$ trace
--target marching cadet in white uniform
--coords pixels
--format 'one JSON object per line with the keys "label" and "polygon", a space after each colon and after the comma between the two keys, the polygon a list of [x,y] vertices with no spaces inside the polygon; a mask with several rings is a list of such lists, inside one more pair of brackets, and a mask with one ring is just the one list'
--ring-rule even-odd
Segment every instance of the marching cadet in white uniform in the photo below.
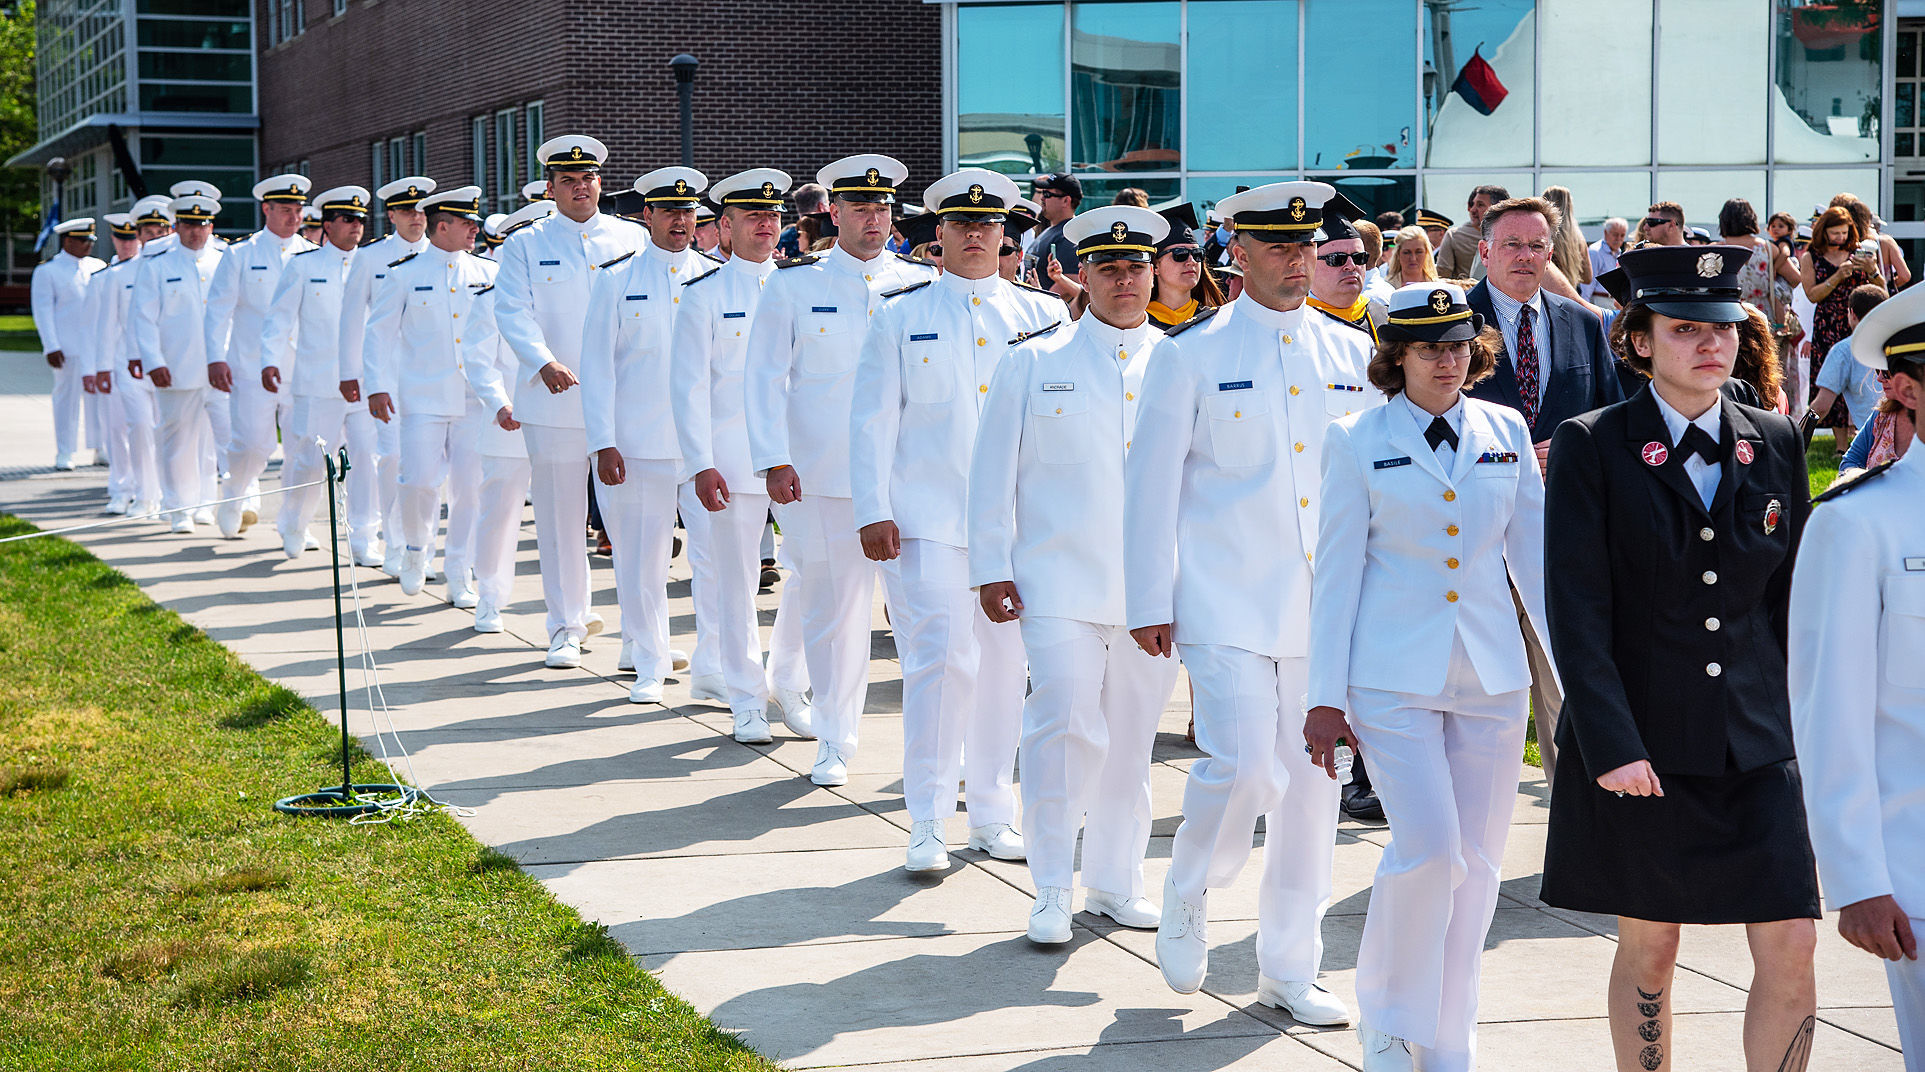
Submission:
{"label": "marching cadet in white uniform", "polygon": [[492,417],[468,388],[463,341],[475,292],[494,283],[498,265],[471,252],[480,223],[480,187],[468,186],[429,195],[418,206],[427,215],[429,247],[393,264],[384,283],[376,289],[367,327],[364,365],[370,412],[380,422],[399,417],[401,520],[405,549],[398,579],[405,594],[416,595],[424,582],[438,516],[439,490],[447,483],[449,512],[444,565],[451,603],[462,610],[477,605],[471,574],[481,472],[476,446],[482,426]]}
{"label": "marching cadet in white uniform", "polygon": [[1218,207],[1237,224],[1232,253],[1247,282],[1239,299],[1173,329],[1149,372],[1126,471],[1124,532],[1128,625],[1145,651],[1164,656],[1179,648],[1194,685],[1197,745],[1207,754],[1191,770],[1164,895],[1156,952],[1167,982],[1180,993],[1196,992],[1207,970],[1206,891],[1232,883],[1250,856],[1256,819],[1265,816],[1267,834],[1259,910],[1259,1000],[1316,1026],[1347,1023],[1349,1011],[1316,983],[1322,952],[1320,924],[1328,903],[1339,788],[1303,754],[1299,737],[1308,673],[1311,568],[1316,536],[1321,448],[1327,423],[1384,400],[1366,383],[1369,337],[1306,307],[1310,263],[1329,186],[1315,181],[1268,184],[1227,198]]}
{"label": "marching cadet in white uniform", "polygon": [[898,257],[886,248],[897,188],[908,175],[903,164],[886,156],[867,154],[843,158],[821,168],[816,179],[829,193],[837,244],[826,251],[782,261],[764,290],[749,339],[745,371],[747,428],[751,460],[783,521],[784,549],[798,564],[785,592],[785,609],[797,610],[814,693],[812,727],[820,742],[811,778],[819,786],[845,785],[866,699],[874,584],[878,572],[895,573],[895,563],[873,563],[864,557],[856,530],[850,486],[849,435],[856,365],[864,339],[885,293],[933,278],[933,268]]}
{"label": "marching cadet in white uniform", "polygon": [[[361,384],[367,320],[376,288],[385,282],[390,264],[427,246],[425,215],[417,205],[437,188],[433,179],[411,175],[388,182],[375,190],[392,232],[360,248],[351,262],[341,302],[341,322],[337,338],[339,393],[350,408],[366,409]],[[356,531],[352,545],[355,561],[364,566],[380,566],[391,575],[398,575],[403,547],[398,491],[399,429],[394,422],[373,422],[375,429],[375,457],[366,461],[350,458],[351,464],[372,465],[376,483],[376,502],[381,518],[381,532],[387,545],[383,554],[377,556],[372,543],[373,533]]]}
{"label": "marching cadet in white uniform", "polygon": [[[1925,571],[1925,452],[1915,439],[1904,456],[1819,496],[1803,536],[1790,594],[1789,673],[1794,739],[1813,848],[1825,897],[1838,916],[1839,932],[1851,943],[1884,959],[1907,1070],[1925,1069],[1925,967],[1917,948],[1925,927],[1925,766]],[[1852,354],[1859,363],[1887,374],[1887,392],[1916,417],[1925,406],[1925,292],[1909,290],[1893,296],[1862,319],[1852,335]]]}
{"label": "marching cadet in white uniform", "polygon": [[1130,927],[1155,928],[1160,912],[1143,895],[1142,860],[1151,831],[1150,757],[1158,719],[1175,683],[1177,665],[1142,652],[1124,629],[1122,526],[1124,466],[1147,368],[1163,337],[1146,315],[1155,288],[1151,260],[1169,222],[1149,209],[1109,205],[1068,220],[1062,234],[1075,243],[1089,309],[1076,323],[1052,329],[1013,349],[994,375],[980,419],[969,480],[969,580],[991,622],[1019,621],[1032,686],[1023,713],[1021,783],[1028,863],[1038,894],[1027,924],[1030,941],[1054,945],[1070,941],[1077,832],[1082,827],[1085,909]]}
{"label": "marching cadet in white uniform", "polygon": [[1474,1063],[1479,963],[1495,907],[1528,715],[1532,674],[1516,609],[1519,601],[1539,636],[1548,639],[1544,590],[1544,487],[1534,460],[1530,429],[1514,409],[1462,394],[1494,369],[1502,342],[1449,283],[1418,282],[1394,291],[1369,371],[1371,384],[1391,400],[1333,423],[1324,440],[1311,625],[1309,709],[1303,733],[1313,761],[1334,773],[1338,739],[1360,742],[1391,825],[1370,898],[1356,978],[1365,1072],[1468,1072]]}
{"label": "marching cadet in white uniform", "polygon": [[1006,352],[1021,337],[1069,319],[1059,298],[1003,280],[996,271],[1005,212],[1020,196],[1011,179],[985,169],[967,168],[941,178],[924,190],[925,207],[938,215],[945,271],[939,278],[897,292],[877,313],[858,360],[851,416],[851,488],[864,554],[873,561],[899,560],[899,590],[889,596],[903,672],[904,792],[912,825],[906,870],[933,871],[948,867],[944,822],[955,810],[959,777],[966,783],[970,846],[1005,860],[1023,856],[1012,778],[1026,682],[1019,628],[986,620],[969,585],[966,495],[971,450],[992,377]]}
{"label": "marching cadet in white uniform", "polygon": [[83,303],[88,279],[106,264],[92,255],[96,237],[93,217],[82,217],[54,225],[59,248],[52,258],[34,269],[30,282],[31,312],[48,365],[54,370],[53,404],[56,445],[55,469],[71,471],[84,429],[83,369],[65,353],[69,337],[77,345],[88,327],[83,317]]}
{"label": "marching cadet in white uniform", "polygon": [[587,552],[583,536],[587,515],[589,455],[578,376],[582,336],[592,276],[602,264],[643,247],[648,233],[639,225],[598,211],[605,146],[593,138],[572,135],[550,139],[537,148],[558,210],[503,245],[495,306],[497,328],[522,363],[513,398],[515,418],[521,423],[530,459],[537,537],[549,643],[546,666],[561,668],[579,666],[582,642],[603,624],[591,610]]}
{"label": "marching cadet in white uniform", "polygon": [[135,203],[131,212],[139,246],[126,262],[116,262],[98,320],[99,337],[108,341],[102,348],[111,347],[112,379],[104,381],[127,417],[129,450],[135,472],[134,497],[128,512],[138,516],[157,512],[161,496],[160,464],[156,441],[159,417],[155,388],[143,371],[132,329],[131,303],[141,256],[172,240],[171,198],[154,194]]}
{"label": "marching cadet in white uniform", "polygon": [[[780,235],[782,198],[792,181],[787,174],[773,169],[751,169],[720,180],[710,190],[730,239],[731,256],[720,267],[684,284],[673,326],[670,371],[676,433],[683,462],[701,509],[708,510],[708,545],[717,611],[715,631],[700,642],[717,643],[737,740],[748,744],[771,741],[766,707],[773,697],[790,732],[811,739],[808,704],[800,689],[773,689],[763,667],[755,597],[760,570],[760,540],[771,502],[751,463],[745,415],[743,371],[748,338],[764,286],[775,269],[772,255]],[[798,613],[791,599],[784,599],[777,616]]]}
{"label": "marching cadet in white uniform", "polygon": [[[270,393],[292,397],[284,444],[283,486],[292,486],[325,477],[323,454],[334,455],[345,443],[351,462],[344,484],[351,546],[367,547],[379,525],[378,483],[375,471],[375,421],[364,405],[349,406],[339,391],[339,334],[346,283],[363,233],[372,196],[363,186],[342,186],[325,191],[314,200],[322,218],[322,245],[289,258],[280,275],[261,329],[261,385]],[[286,557],[295,558],[310,546],[309,525],[327,488],[318,486],[283,493],[277,524]]]}
{"label": "marching cadet in white uniform", "polygon": [[686,166],[653,170],[635,180],[634,189],[643,196],[642,218],[650,238],[643,250],[604,263],[591,281],[582,345],[581,391],[588,446],[595,457],[598,505],[611,543],[617,595],[622,611],[623,654],[618,664],[637,673],[629,694],[631,703],[660,702],[664,681],[680,655],[669,648],[667,585],[681,465],[670,382],[670,344],[684,284],[718,265],[692,248],[695,208],[708,182],[703,174]]}
{"label": "marching cadet in white uniform", "polygon": [[131,213],[109,213],[101,217],[109,226],[115,252],[113,260],[88,278],[83,303],[84,331],[78,338],[85,341],[71,357],[78,360],[85,392],[98,397],[108,471],[108,501],[103,513],[123,516],[142,495],[140,461],[146,462],[146,490],[157,495],[158,479],[153,470],[151,434],[145,439],[145,459],[136,459],[128,408],[114,392],[116,368],[126,361],[127,338],[118,314],[132,283],[132,270],[108,271],[134,262],[141,246]]}
{"label": "marching cadet in white uniform", "polygon": [[257,520],[258,479],[277,445],[278,432],[288,427],[291,404],[285,395],[265,389],[261,377],[261,328],[286,262],[292,255],[316,248],[299,234],[300,217],[311,183],[304,175],[290,174],[263,179],[251,191],[260,204],[265,227],[230,246],[209,286],[204,324],[212,385],[227,392],[231,426],[221,498],[246,496],[245,501],[223,503],[215,513],[220,536],[231,539]]}
{"label": "marching cadet in white uniform", "polygon": [[213,238],[212,221],[220,209],[217,200],[197,194],[173,198],[169,206],[177,227],[173,239],[156,252],[143,251],[130,304],[134,337],[143,370],[156,390],[160,423],[157,435],[163,509],[169,512],[172,532],[191,532],[195,523],[213,523],[213,508],[201,505],[217,499],[218,460],[223,453],[217,437],[228,430],[226,395],[212,389],[204,323],[207,289],[228,245]]}

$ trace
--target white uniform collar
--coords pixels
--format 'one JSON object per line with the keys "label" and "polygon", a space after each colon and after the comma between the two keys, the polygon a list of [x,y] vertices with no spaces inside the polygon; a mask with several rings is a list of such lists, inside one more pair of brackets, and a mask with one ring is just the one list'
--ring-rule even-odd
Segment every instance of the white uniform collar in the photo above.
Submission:
{"label": "white uniform collar", "polygon": [[1232,303],[1237,313],[1269,329],[1279,331],[1293,331],[1301,329],[1307,304],[1301,304],[1293,310],[1279,311],[1263,305],[1244,296],[1240,296]]}
{"label": "white uniform collar", "polygon": [[600,229],[607,218],[605,214],[598,212],[593,215],[586,221],[578,223],[558,210],[546,218],[556,226],[569,229],[578,234],[586,234]]}
{"label": "white uniform collar", "polygon": [[999,292],[999,287],[1004,283],[999,274],[994,273],[982,279],[968,279],[955,274],[946,272],[937,278],[941,284],[956,294],[963,296],[990,296]]}
{"label": "white uniform collar", "polygon": [[670,251],[659,246],[651,239],[644,247],[644,255],[650,258],[672,266],[679,266],[693,256],[697,256],[692,242],[680,252]]}
{"label": "white uniform collar", "polygon": [[764,281],[776,270],[774,258],[759,262],[753,262],[732,256],[724,263],[723,267],[735,272],[750,276],[760,281]]}
{"label": "white uniform collar", "polygon": [[398,234],[393,236],[397,244],[410,253],[417,253],[430,247],[425,230],[421,238],[412,242],[401,238]]}
{"label": "white uniform collar", "polygon": [[1708,434],[1713,442],[1721,442],[1721,420],[1722,398],[1695,420],[1689,420],[1667,402],[1653,385],[1650,392],[1657,405],[1674,447],[1679,443],[1690,425],[1695,425]]}
{"label": "white uniform collar", "polygon": [[[1436,416],[1411,401],[1406,392],[1399,392],[1396,401],[1406,407],[1419,432],[1427,431]],[[1442,415],[1453,431],[1462,438],[1465,409],[1464,396],[1460,393],[1452,407]]]}
{"label": "white uniform collar", "polygon": [[871,274],[887,266],[896,255],[885,247],[874,257],[866,261],[857,258],[837,243],[833,245],[823,254],[823,258],[830,266],[846,272]]}
{"label": "white uniform collar", "polygon": [[1143,323],[1133,328],[1122,329],[1106,324],[1092,313],[1088,313],[1077,322],[1078,333],[1088,336],[1097,349],[1115,356],[1127,357],[1140,351],[1153,328],[1147,317]]}

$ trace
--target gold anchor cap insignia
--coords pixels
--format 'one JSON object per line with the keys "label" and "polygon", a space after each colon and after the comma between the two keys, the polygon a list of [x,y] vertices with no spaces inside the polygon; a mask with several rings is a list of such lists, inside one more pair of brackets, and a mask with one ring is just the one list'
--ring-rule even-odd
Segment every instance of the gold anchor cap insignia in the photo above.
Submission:
{"label": "gold anchor cap insignia", "polygon": [[685,179],[677,178],[674,184],[674,192],[679,195],[687,192],[688,185]]}
{"label": "gold anchor cap insignia", "polygon": [[577,145],[571,147],[569,155],[571,159],[580,159],[583,155],[583,150],[581,146]]}
{"label": "gold anchor cap insignia", "polygon": [[1293,221],[1301,222],[1307,214],[1307,207],[1305,199],[1299,196],[1291,199],[1288,206],[1289,212]]}
{"label": "gold anchor cap insignia", "polygon": [[879,184],[880,177],[878,169],[874,167],[869,167],[865,174],[865,181],[867,185],[874,186]]}
{"label": "gold anchor cap insignia", "polygon": [[1447,313],[1452,303],[1449,293],[1441,289],[1431,291],[1429,299],[1430,306],[1436,313],[1441,314]]}
{"label": "gold anchor cap insignia", "polygon": [[1126,240],[1128,236],[1128,228],[1125,222],[1119,221],[1113,224],[1111,228],[1111,237],[1117,242],[1122,242]]}
{"label": "gold anchor cap insignia", "polygon": [[968,197],[971,203],[980,203],[984,197],[984,193],[982,185],[978,183],[970,186],[968,192]]}
{"label": "gold anchor cap insignia", "polygon": [[763,182],[761,189],[763,197],[767,198],[775,196],[775,189],[772,182]]}

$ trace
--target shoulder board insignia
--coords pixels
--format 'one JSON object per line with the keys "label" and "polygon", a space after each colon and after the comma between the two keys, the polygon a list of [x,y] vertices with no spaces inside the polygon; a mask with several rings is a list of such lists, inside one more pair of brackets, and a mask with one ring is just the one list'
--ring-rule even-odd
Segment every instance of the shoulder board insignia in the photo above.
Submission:
{"label": "shoulder board insignia", "polygon": [[1203,322],[1216,314],[1222,307],[1218,306],[1203,309],[1190,319],[1166,329],[1165,333],[1166,337],[1173,337]]}
{"label": "shoulder board insignia", "polygon": [[1061,295],[1051,290],[1030,285],[1030,284],[1019,282],[1013,284],[1022,289],[1041,294],[1054,298],[1060,301],[1063,300]]}
{"label": "shoulder board insignia", "polygon": [[1356,322],[1350,321],[1329,310],[1319,308],[1317,311],[1339,324],[1374,336],[1367,317],[1363,322]]}
{"label": "shoulder board insignia", "polygon": [[940,266],[931,261],[924,258],[912,256],[904,254],[899,254],[897,258],[899,261],[931,268],[939,268]]}
{"label": "shoulder board insignia", "polygon": [[605,262],[598,267],[601,269],[606,269],[630,259],[634,254],[634,250]]}
{"label": "shoulder board insignia", "polygon": [[819,254],[806,253],[795,257],[779,260],[776,265],[777,269],[781,269],[814,264],[822,258]]}
{"label": "shoulder board insignia", "polygon": [[494,289],[494,284],[492,283],[479,287],[474,290],[474,296],[479,296],[488,293]]}
{"label": "shoulder board insignia", "polygon": [[405,263],[413,259],[419,255],[418,251],[412,252],[396,260],[389,262],[388,267],[393,268]]}
{"label": "shoulder board insignia", "polygon": [[224,237],[224,240],[229,246],[239,244],[247,240],[250,236],[240,236],[236,237]]}
{"label": "shoulder board insignia", "polygon": [[1876,479],[1890,469],[1896,463],[1889,461],[1862,471],[1857,475],[1838,483],[1811,499],[1813,505],[1821,504],[1842,496]]}
{"label": "shoulder board insignia", "polygon": [[725,259],[720,257],[715,256],[707,252],[697,249],[696,253],[700,256],[718,265],[725,263]]}
{"label": "shoulder board insignia", "polygon": [[1062,321],[1059,320],[1037,330],[1021,333],[1010,340],[1007,345],[1014,346],[1039,337],[1049,334],[1061,325]]}
{"label": "shoulder board insignia", "polygon": [[322,247],[318,246],[315,246],[308,249],[302,250],[292,255],[294,256],[300,256],[319,251]]}
{"label": "shoulder board insignia", "polygon": [[720,274],[719,269],[709,271],[688,280],[683,284],[685,287],[692,286],[702,281]]}
{"label": "shoulder board insignia", "polygon": [[906,294],[919,290],[930,285],[935,280],[926,280],[885,292],[882,297],[889,298]]}
{"label": "shoulder board insignia", "polygon": [[162,249],[149,251],[143,251],[143,257],[156,257],[164,254],[168,250],[165,248]]}
{"label": "shoulder board insignia", "polygon": [[490,258],[486,257],[472,249],[462,251],[479,260],[492,262]]}

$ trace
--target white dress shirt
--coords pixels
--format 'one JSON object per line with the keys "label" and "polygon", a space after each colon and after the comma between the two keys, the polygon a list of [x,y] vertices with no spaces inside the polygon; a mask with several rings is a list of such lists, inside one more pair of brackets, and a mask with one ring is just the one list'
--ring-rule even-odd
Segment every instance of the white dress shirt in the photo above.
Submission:
{"label": "white dress shirt", "polygon": [[297,232],[283,240],[264,228],[229,246],[209,284],[204,325],[207,352],[211,361],[227,361],[235,378],[248,377],[259,380],[262,325],[285,265],[292,255],[317,248]]}
{"label": "white dress shirt", "polygon": [[384,282],[393,262],[428,247],[426,236],[413,242],[404,241],[398,234],[391,233],[371,243],[359,247],[351,261],[341,303],[341,321],[337,336],[338,354],[338,373],[342,381],[362,379],[366,327],[375,289]]}
{"label": "white dress shirt", "polygon": [[[1671,449],[1676,450],[1688,427],[1694,424],[1708,434],[1713,442],[1721,442],[1721,405],[1715,402],[1704,413],[1694,420],[1687,419],[1667,402],[1654,386],[1651,392],[1671,438]],[[1722,471],[1720,466],[1707,462],[1694,452],[1683,464],[1685,472],[1699,493],[1707,510],[1713,500],[1720,482]]]}
{"label": "white dress shirt", "polygon": [[172,389],[206,387],[208,356],[206,348],[205,315],[207,288],[228,246],[212,235],[199,251],[190,251],[176,242],[140,259],[130,308],[136,345],[146,374],[163,367],[169,370]]}
{"label": "white dress shirt", "polygon": [[614,447],[627,459],[675,460],[681,456],[676,434],[669,365],[673,326],[681,306],[683,285],[719,265],[691,247],[677,254],[650,243],[641,251],[592,274],[581,348],[580,387],[589,452]]}
{"label": "white dress shirt", "polygon": [[466,250],[449,251],[432,246],[393,267],[377,291],[368,322],[364,365],[364,396],[387,393],[400,415],[462,416],[466,412],[469,393],[465,369],[466,353],[463,342],[476,292],[492,284],[498,265]]}
{"label": "white dress shirt", "polygon": [[35,268],[30,279],[30,307],[44,355],[59,351],[83,346],[80,336],[88,330],[82,307],[88,280],[106,264],[94,256],[76,258],[63,249],[46,262]]}
{"label": "white dress shirt", "polygon": [[1487,288],[1505,347],[1505,357],[1510,360],[1515,373],[1517,342],[1521,310],[1528,306],[1532,311],[1532,327],[1534,346],[1538,363],[1538,393],[1540,401],[1545,395],[1551,371],[1550,352],[1550,329],[1545,314],[1545,303],[1541,289],[1534,293],[1529,302],[1520,303],[1493,285]]}
{"label": "white dress shirt", "polygon": [[495,317],[499,331],[516,354],[522,368],[515,397],[516,418],[522,422],[554,427],[585,428],[583,394],[578,387],[556,395],[540,379],[540,370],[552,361],[579,372],[582,340],[590,291],[590,275],[622,254],[640,251],[649,241],[647,231],[638,224],[600,212],[581,223],[558,212],[526,228],[501,247]]}
{"label": "white dress shirt", "polygon": [[753,262],[733,257],[714,271],[683,285],[681,308],[675,316],[670,365],[671,396],[680,403],[674,407],[674,425],[686,476],[691,477],[713,467],[733,489],[764,493],[750,461],[743,374],[749,335],[764,286],[776,270],[773,260]]}
{"label": "white dress shirt", "polygon": [[337,398],[340,376],[338,360],[342,302],[351,265],[359,252],[354,248],[343,250],[330,243],[290,257],[281,272],[260,331],[261,367],[277,367],[287,390],[297,397]]}

